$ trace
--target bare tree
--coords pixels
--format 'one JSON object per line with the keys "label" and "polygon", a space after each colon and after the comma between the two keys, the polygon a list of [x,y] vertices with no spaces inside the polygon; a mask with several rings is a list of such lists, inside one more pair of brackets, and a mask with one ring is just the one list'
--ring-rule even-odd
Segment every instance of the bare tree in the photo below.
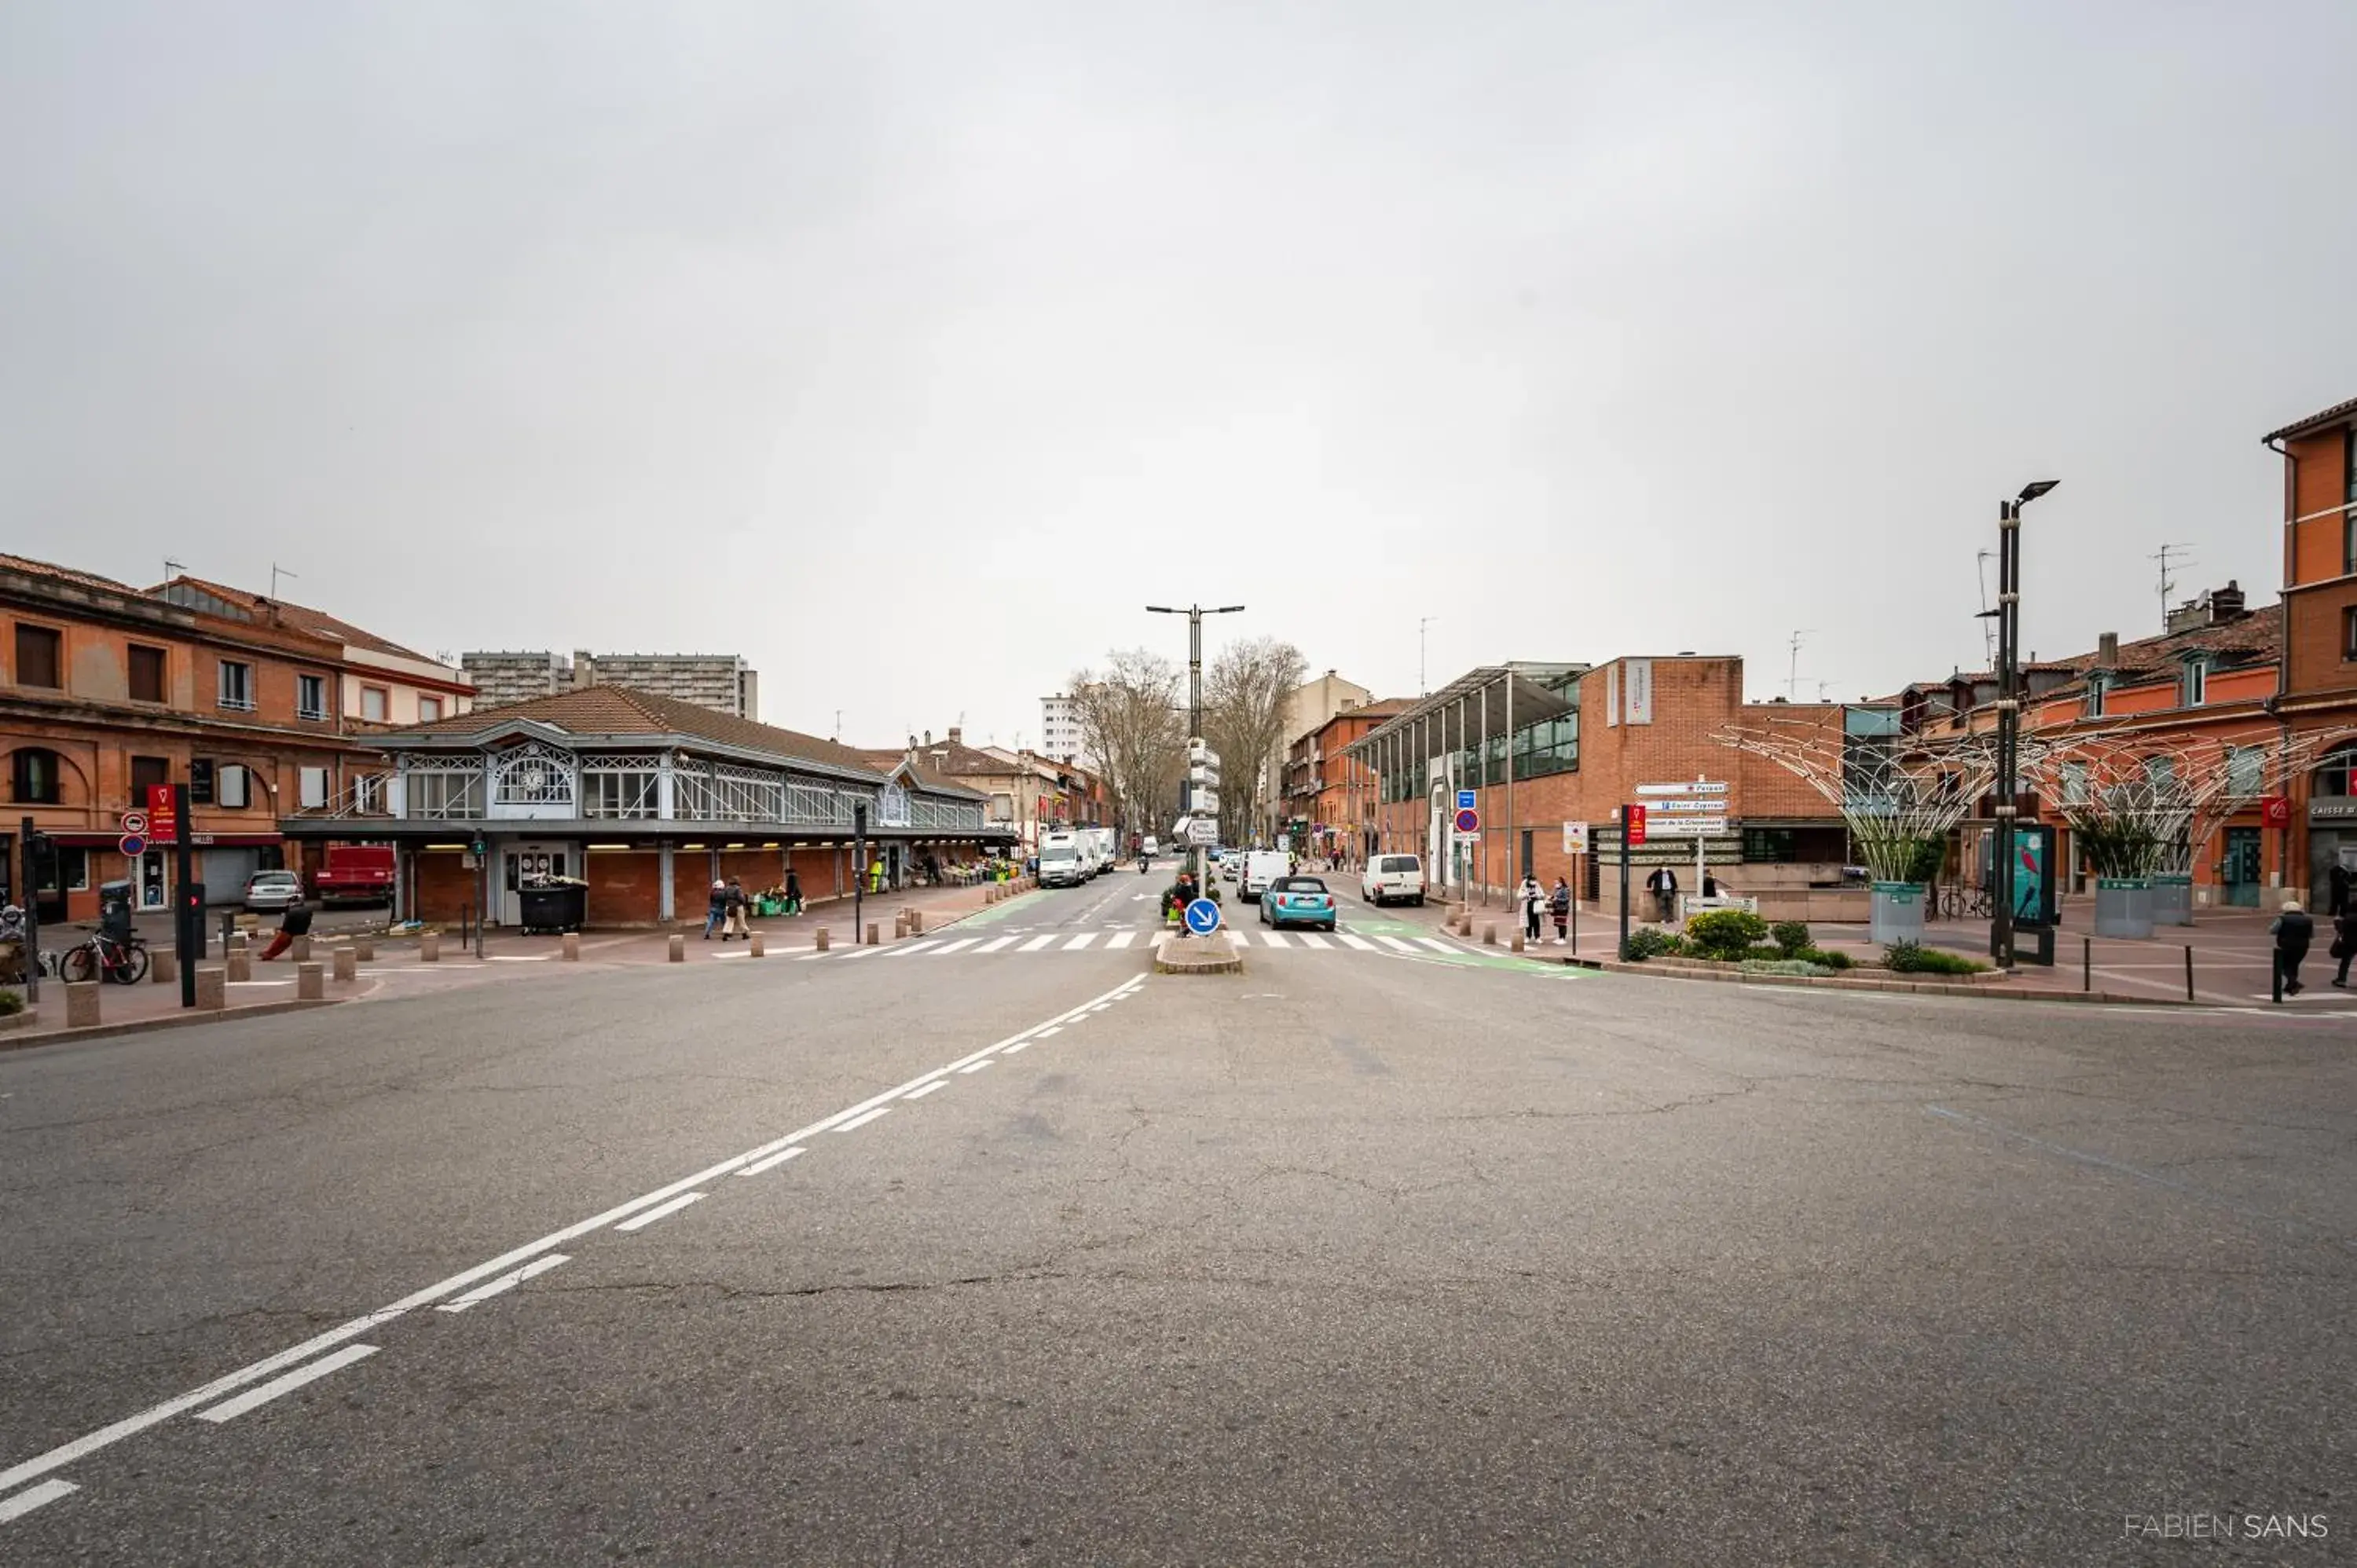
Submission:
{"label": "bare tree", "polygon": [[1222,758],[1222,814],[1229,843],[1246,843],[1253,837],[1264,805],[1264,791],[1282,779],[1287,704],[1307,674],[1307,660],[1296,645],[1265,636],[1226,645],[1212,661],[1205,679],[1205,738]]}
{"label": "bare tree", "polygon": [[1150,831],[1166,809],[1176,810],[1178,780],[1184,762],[1185,723],[1178,706],[1182,677],[1168,660],[1144,649],[1109,651],[1103,670],[1076,672],[1071,684],[1085,751],[1112,795],[1114,819],[1132,831]]}

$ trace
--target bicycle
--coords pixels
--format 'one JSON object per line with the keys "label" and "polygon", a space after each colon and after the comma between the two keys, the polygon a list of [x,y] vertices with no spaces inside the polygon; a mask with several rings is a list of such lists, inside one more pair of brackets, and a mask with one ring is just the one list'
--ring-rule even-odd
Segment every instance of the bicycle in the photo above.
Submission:
{"label": "bicycle", "polygon": [[1994,914],[1994,897],[1986,888],[1952,886],[1941,889],[1938,912],[1945,918],[1988,918]]}
{"label": "bicycle", "polygon": [[59,961],[59,973],[67,983],[85,983],[103,977],[106,981],[120,984],[135,984],[147,976],[151,957],[143,940],[135,933],[120,940],[99,931],[89,941],[66,951]]}

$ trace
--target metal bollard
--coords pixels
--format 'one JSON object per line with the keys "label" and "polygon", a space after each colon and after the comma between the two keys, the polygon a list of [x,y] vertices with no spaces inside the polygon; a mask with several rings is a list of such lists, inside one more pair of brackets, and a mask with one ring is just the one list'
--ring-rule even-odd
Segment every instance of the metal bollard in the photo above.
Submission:
{"label": "metal bollard", "polygon": [[100,981],[69,983],[64,985],[67,1004],[66,1026],[70,1028],[96,1026],[101,1021]]}
{"label": "metal bollard", "polygon": [[2184,963],[2187,1001],[2195,1001],[2193,950],[2189,943],[2184,948]]}
{"label": "metal bollard", "polygon": [[178,977],[177,954],[169,949],[159,949],[153,951],[150,973],[151,983],[161,985],[177,983]]}
{"label": "metal bollard", "polygon": [[561,961],[577,961],[579,957],[579,935],[576,932],[565,932],[561,935]]}
{"label": "metal bollard", "polygon": [[766,955],[765,933],[757,930],[750,933],[748,940],[748,956],[752,958],[760,958]]}
{"label": "metal bollard", "polygon": [[830,934],[827,927],[815,928],[814,940],[815,950],[823,952],[830,950]]}
{"label": "metal bollard", "polygon": [[224,978],[227,983],[248,983],[252,978],[252,956],[247,952],[242,950],[228,955]]}
{"label": "metal bollard", "polygon": [[2277,1005],[2284,1001],[2284,976],[2280,952],[2270,951],[2272,1001]]}
{"label": "metal bollard", "polygon": [[225,971],[221,968],[213,966],[200,966],[196,972],[196,1005],[200,1010],[223,1010],[226,1004]]}
{"label": "metal bollard", "polygon": [[357,980],[357,955],[350,946],[338,946],[332,951],[333,970],[333,979],[339,983],[351,983]]}
{"label": "metal bollard", "polygon": [[357,961],[363,962],[374,962],[374,942],[372,937],[362,936],[355,939],[352,946]]}
{"label": "metal bollard", "polygon": [[668,938],[667,948],[667,961],[673,963],[681,963],[684,961],[684,939],[683,934],[674,933]]}
{"label": "metal bollard", "polygon": [[2083,993],[2092,992],[2092,938],[2083,937]]}
{"label": "metal bollard", "polygon": [[871,946],[880,945],[880,925],[877,922],[869,922],[866,928],[866,944]]}
{"label": "metal bollard", "polygon": [[427,963],[439,962],[440,932],[428,930],[420,936],[419,961]]}
{"label": "metal bollard", "polygon": [[323,1000],[325,993],[323,964],[312,961],[299,963],[296,966],[296,995],[298,1000]]}

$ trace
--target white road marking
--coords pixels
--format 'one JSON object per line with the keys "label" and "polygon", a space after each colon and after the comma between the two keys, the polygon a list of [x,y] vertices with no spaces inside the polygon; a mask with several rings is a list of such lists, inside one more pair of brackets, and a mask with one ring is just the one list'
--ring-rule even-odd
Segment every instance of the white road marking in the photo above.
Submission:
{"label": "white road marking", "polygon": [[754,1176],[764,1173],[804,1154],[806,1150],[803,1146],[796,1145],[783,1150],[739,1169],[737,1174],[741,1176]]}
{"label": "white road marking", "polygon": [[1378,940],[1387,946],[1399,951],[1414,955],[1416,951],[1408,942],[1388,935],[1379,935]]}
{"label": "white road marking", "polygon": [[1326,939],[1313,932],[1297,933],[1297,940],[1306,947],[1321,950],[1329,949],[1330,945]]}
{"label": "white road marking", "polygon": [[[485,955],[485,961],[495,962],[504,962],[546,961],[551,955],[544,954],[528,955]],[[720,956],[739,956],[733,953],[725,953]]]}
{"label": "white road marking", "polygon": [[889,1107],[876,1107],[834,1126],[833,1130],[840,1133],[848,1133],[875,1121],[888,1113]]}
{"label": "white road marking", "polygon": [[78,1484],[58,1479],[52,1479],[0,1501],[0,1522],[9,1521],[69,1495],[79,1489]]}
{"label": "white road marking", "polygon": [[225,983],[232,987],[275,987],[290,985],[296,983],[292,980],[268,979],[270,980],[253,980],[239,982],[226,982]]}
{"label": "white road marking", "polygon": [[948,942],[939,948],[931,956],[945,956],[979,942],[982,939],[975,937],[971,937]]}
{"label": "white road marking", "polygon": [[1062,1032],[1062,1025],[1039,1030],[1033,1037],[1036,1040],[1049,1037]]}
{"label": "white road marking", "polygon": [[1050,933],[1038,935],[1024,943],[1015,950],[1022,952],[1035,951],[1045,948],[1055,941],[1058,933]]}
{"label": "white road marking", "polygon": [[982,1060],[974,1062],[958,1069],[961,1074],[971,1074],[979,1071],[993,1064],[986,1058]]}
{"label": "white road marking", "polygon": [[1350,932],[1340,932],[1338,939],[1349,947],[1361,950],[1378,950],[1373,943],[1364,938]]}
{"label": "white road marking", "polygon": [[935,1091],[947,1086],[945,1079],[938,1079],[909,1092],[903,1099],[909,1101],[919,1100]]}
{"label": "white road marking", "polygon": [[[316,1355],[628,1217],[861,1115],[942,1071],[957,1070],[998,1052],[1020,1049],[1032,1031],[1026,1030],[778,1138],[511,1250],[268,1357],[231,1370],[188,1392],[166,1400],[0,1471],[1,1494],[310,1359]],[[1059,1016],[1070,1017],[1100,1001],[1125,997],[1145,983],[1141,974]]]}
{"label": "white road marking", "polygon": [[904,956],[911,956],[927,950],[938,945],[938,939],[922,940],[910,944],[898,945],[887,950],[888,956],[899,957]]}
{"label": "white road marking", "polygon": [[1004,1047],[1002,1054],[1010,1056],[1027,1048],[1031,1040],[1028,1038],[1017,1041]]}
{"label": "white road marking", "polygon": [[702,1199],[705,1195],[698,1190],[681,1195],[618,1224],[613,1228],[619,1231],[630,1232],[640,1230],[683,1209]]}
{"label": "white road marking", "polygon": [[1434,938],[1415,938],[1422,946],[1436,951],[1454,955],[1462,950]]}
{"label": "white road marking", "polygon": [[565,1254],[547,1254],[519,1269],[478,1287],[450,1302],[440,1304],[436,1310],[447,1313],[457,1313],[515,1287],[529,1279],[570,1261]]}
{"label": "white road marking", "polygon": [[1281,932],[1272,929],[1261,933],[1265,946],[1282,949],[1289,946]]}
{"label": "white road marking", "polygon": [[854,959],[875,955],[887,950],[884,947],[880,945],[862,945],[855,948],[845,955],[847,959]]}
{"label": "white road marking", "polygon": [[1089,947],[1095,940],[1097,933],[1091,931],[1084,931],[1071,937],[1061,950],[1078,950]]}
{"label": "white road marking", "polygon": [[796,955],[796,961],[810,961],[817,959],[833,956],[831,951],[823,950],[813,950],[810,952]]}
{"label": "white road marking", "polygon": [[1121,929],[1113,932],[1109,935],[1105,945],[1107,949],[1119,949],[1127,947],[1134,940],[1136,933],[1134,929]]}
{"label": "white road marking", "polygon": [[1001,937],[985,942],[974,950],[978,953],[990,953],[1004,948],[1015,940],[1015,937],[1010,935]]}
{"label": "white road marking", "polygon": [[217,1423],[227,1422],[309,1383],[377,1353],[378,1346],[354,1344],[199,1413],[197,1419]]}

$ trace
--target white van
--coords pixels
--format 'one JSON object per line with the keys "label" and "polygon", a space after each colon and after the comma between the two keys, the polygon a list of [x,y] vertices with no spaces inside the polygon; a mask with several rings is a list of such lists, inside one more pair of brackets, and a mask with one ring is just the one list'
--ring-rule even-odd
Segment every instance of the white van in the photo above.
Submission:
{"label": "white van", "polygon": [[1141,848],[1142,854],[1150,859],[1159,853],[1157,840],[1155,835],[1146,835],[1142,838]]}
{"label": "white van", "polygon": [[1361,876],[1361,897],[1364,901],[1379,906],[1396,900],[1406,900],[1421,907],[1425,902],[1426,889],[1424,874],[1418,857],[1413,854],[1384,854],[1372,856]]}
{"label": "white van", "polygon": [[1092,874],[1084,857],[1085,851],[1076,834],[1069,831],[1056,831],[1042,834],[1038,854],[1040,886],[1078,886],[1087,881]]}
{"label": "white van", "polygon": [[1291,874],[1291,857],[1283,851],[1254,850],[1243,856],[1243,867],[1239,882],[1239,895],[1246,902],[1256,902],[1273,881]]}

